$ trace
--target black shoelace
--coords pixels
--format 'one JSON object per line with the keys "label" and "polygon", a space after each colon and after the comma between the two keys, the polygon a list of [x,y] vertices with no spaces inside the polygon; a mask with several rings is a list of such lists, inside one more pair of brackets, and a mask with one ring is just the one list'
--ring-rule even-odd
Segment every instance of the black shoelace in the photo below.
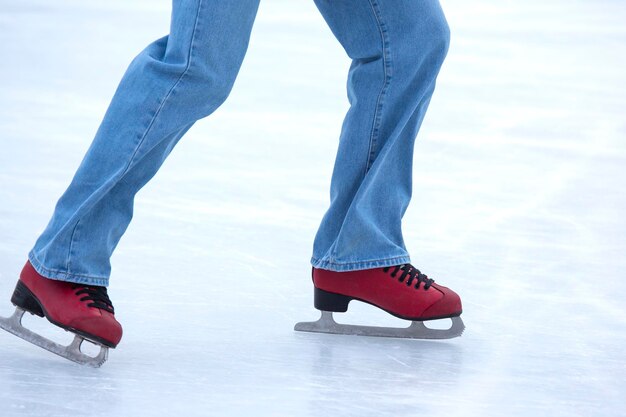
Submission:
{"label": "black shoelace", "polygon": [[422,282],[424,290],[428,290],[433,283],[434,283],[434,279],[431,279],[426,275],[422,273],[416,268],[410,264],[404,264],[393,267],[387,267],[383,268],[383,272],[389,272],[390,268],[394,268],[390,275],[395,278],[398,272],[402,270],[402,273],[398,279],[399,282],[404,282],[407,276],[406,285],[410,287],[414,280],[415,282],[414,289],[419,289]]}
{"label": "black shoelace", "polygon": [[114,315],[114,309],[112,303],[109,298],[106,287],[96,286],[74,285],[72,289],[79,290],[74,293],[77,295],[85,295],[79,301],[92,301],[86,306],[93,308],[97,308],[108,312]]}

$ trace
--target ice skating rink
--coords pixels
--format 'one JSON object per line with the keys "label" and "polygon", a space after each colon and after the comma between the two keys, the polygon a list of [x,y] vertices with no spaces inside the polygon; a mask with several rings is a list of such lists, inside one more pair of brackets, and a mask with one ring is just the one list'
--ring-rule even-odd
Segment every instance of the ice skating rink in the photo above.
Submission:
{"label": "ice skating rink", "polygon": [[[460,339],[436,342],[294,333],[294,322],[318,318],[313,307],[309,260],[313,235],[328,203],[328,186],[342,117],[347,108],[345,77],[349,61],[309,0],[263,0],[248,55],[230,100],[211,117],[198,123],[180,143],[157,176],[137,197],[135,218],[114,257],[110,293],[126,335],[102,369],[83,369],[4,332],[0,332],[0,416],[51,416],[509,416],[626,417],[626,4],[621,0],[441,1],[452,29],[452,45],[416,147],[413,202],[404,218],[405,239],[416,267],[463,295],[466,332]],[[144,45],[168,32],[169,0],[0,1],[0,316],[13,313],[9,299],[26,255],[86,151],[126,65]],[[342,322],[389,325],[401,324],[369,306],[354,304]],[[41,319],[27,318],[26,325],[57,340],[70,342],[69,334],[52,329]]]}

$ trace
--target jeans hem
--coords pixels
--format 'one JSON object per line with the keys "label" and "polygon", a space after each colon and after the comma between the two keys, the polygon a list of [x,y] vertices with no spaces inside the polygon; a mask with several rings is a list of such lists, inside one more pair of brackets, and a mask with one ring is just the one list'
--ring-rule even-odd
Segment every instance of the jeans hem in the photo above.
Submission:
{"label": "jeans hem", "polygon": [[109,278],[82,274],[69,273],[68,271],[55,270],[44,267],[40,261],[35,256],[32,250],[28,255],[28,260],[36,271],[41,275],[49,279],[80,284],[84,284],[98,286],[108,286],[109,282]]}
{"label": "jeans hem", "polygon": [[314,268],[323,269],[339,272],[343,272],[361,270],[377,268],[391,266],[395,266],[401,264],[410,263],[410,257],[406,255],[394,257],[375,260],[371,260],[354,262],[334,262],[329,260],[319,259],[312,257],[311,259],[311,263]]}

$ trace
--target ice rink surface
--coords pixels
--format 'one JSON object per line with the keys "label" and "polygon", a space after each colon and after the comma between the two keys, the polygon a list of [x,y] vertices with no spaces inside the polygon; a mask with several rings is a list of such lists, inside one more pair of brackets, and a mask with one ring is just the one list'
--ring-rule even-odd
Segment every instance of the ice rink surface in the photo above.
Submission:
{"label": "ice rink surface", "polygon": [[[0,416],[509,416],[626,417],[626,4],[621,0],[442,1],[452,30],[452,45],[416,147],[413,202],[404,219],[405,240],[416,267],[463,295],[466,332],[460,339],[437,342],[294,333],[294,322],[318,318],[312,304],[309,258],[313,236],[328,203],[328,186],[342,117],[347,108],[345,77],[349,62],[310,0],[263,0],[248,55],[230,100],[211,117],[198,123],[180,143],[155,179],[137,195],[135,218],[114,257],[110,293],[126,336],[101,369],[76,366],[4,332],[0,333]],[[167,33],[170,3],[165,0],[97,1],[0,0],[0,283],[0,316],[12,313],[9,298],[26,255],[87,149],[126,65],[145,44]],[[343,322],[367,324],[401,324],[369,306],[353,304]],[[57,340],[70,341],[69,334],[51,329],[43,320],[28,318],[25,324]]]}

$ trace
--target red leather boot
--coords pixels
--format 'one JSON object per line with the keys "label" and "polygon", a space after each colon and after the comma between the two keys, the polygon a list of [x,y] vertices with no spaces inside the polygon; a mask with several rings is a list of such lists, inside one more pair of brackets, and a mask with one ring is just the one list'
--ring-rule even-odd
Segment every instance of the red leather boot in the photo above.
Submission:
{"label": "red leather boot", "polygon": [[337,272],[313,268],[314,296],[315,308],[323,311],[336,312],[346,312],[350,300],[359,300],[376,306],[399,318],[415,321],[422,321],[456,317],[462,314],[462,306],[460,298],[455,292],[443,286],[437,284],[409,263],[397,266],[345,272]]}
{"label": "red leather boot", "polygon": [[122,338],[122,328],[115,318],[113,306],[109,298],[105,287],[78,284],[49,279],[40,275],[28,261],[22,271],[11,300],[13,304],[33,314],[46,318],[52,323],[64,329],[77,334],[89,340],[107,347],[115,348]]}

